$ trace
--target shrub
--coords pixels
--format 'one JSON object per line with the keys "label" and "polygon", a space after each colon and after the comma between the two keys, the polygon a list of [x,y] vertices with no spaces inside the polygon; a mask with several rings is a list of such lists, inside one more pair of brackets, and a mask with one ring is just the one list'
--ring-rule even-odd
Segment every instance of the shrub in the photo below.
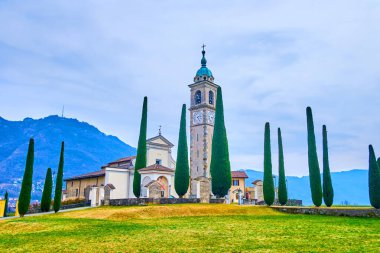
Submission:
{"label": "shrub", "polygon": [[271,206],[273,204],[275,196],[272,169],[271,153],[270,132],[270,125],[268,122],[265,124],[264,143],[264,174],[263,189],[264,199],[267,205]]}
{"label": "shrub", "polygon": [[225,125],[224,118],[224,110],[223,105],[222,92],[221,87],[218,87],[217,94],[214,128],[211,155],[210,171],[212,183],[212,190],[213,194],[217,197],[224,197],[228,192],[231,186],[231,170],[230,165],[228,143]]}
{"label": "shrub", "polygon": [[53,207],[56,214],[59,210],[61,205],[62,191],[63,178],[64,158],[64,142],[61,143],[61,148],[60,157],[57,175],[56,182],[55,190],[54,203]]}
{"label": "shrub", "polygon": [[29,144],[26,162],[24,174],[20,193],[19,197],[18,208],[19,213],[22,218],[28,211],[29,205],[30,205],[32,186],[33,169],[34,159],[34,140],[32,137],[29,142]]}
{"label": "shrub", "polygon": [[327,130],[325,125],[323,125],[323,198],[325,203],[327,207],[331,207],[333,204],[334,194],[331,177],[330,172],[329,162],[328,151]]}
{"label": "shrub", "polygon": [[309,174],[310,186],[311,190],[312,200],[315,206],[319,207],[322,203],[322,192],[320,172],[318,159],[317,154],[315,138],[312,111],[310,107],[307,107],[306,111],[307,117],[308,142],[308,154]]}
{"label": "shrub", "polygon": [[174,182],[175,186],[175,190],[181,199],[185,195],[188,190],[189,184],[189,171],[188,148],[187,144],[186,125],[186,106],[184,103],[182,107],[180,125],[177,155],[175,175],[175,179]]}
{"label": "shrub", "polygon": [[138,143],[137,154],[134,173],[133,186],[133,192],[136,197],[139,198],[141,193],[141,176],[138,170],[146,167],[147,160],[146,155],[147,150],[146,146],[147,126],[147,97],[144,97],[144,101],[143,104],[141,122],[140,127],[140,131]]}

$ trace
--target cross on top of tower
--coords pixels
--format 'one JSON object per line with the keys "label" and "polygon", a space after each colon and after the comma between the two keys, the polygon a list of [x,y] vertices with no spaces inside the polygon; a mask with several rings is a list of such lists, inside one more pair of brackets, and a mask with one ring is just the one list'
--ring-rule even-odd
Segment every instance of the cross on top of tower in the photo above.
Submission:
{"label": "cross on top of tower", "polygon": [[202,46],[203,51],[206,51],[204,50],[206,46],[204,43]]}
{"label": "cross on top of tower", "polygon": [[162,126],[160,124],[159,126],[159,134],[161,137],[161,130]]}

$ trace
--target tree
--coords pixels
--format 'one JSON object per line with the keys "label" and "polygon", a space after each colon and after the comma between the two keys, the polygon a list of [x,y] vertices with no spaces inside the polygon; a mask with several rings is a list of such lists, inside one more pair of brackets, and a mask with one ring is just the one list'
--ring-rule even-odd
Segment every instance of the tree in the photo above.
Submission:
{"label": "tree", "polygon": [[371,205],[375,208],[378,209],[380,208],[380,169],[378,163],[377,164],[376,158],[373,147],[372,145],[369,145],[369,196]]}
{"label": "tree", "polygon": [[212,183],[212,191],[215,196],[219,198],[227,195],[229,190],[231,186],[231,169],[230,165],[228,143],[225,125],[224,118],[224,112],[221,87],[218,87],[217,92],[216,109],[215,116],[215,120],[212,144],[212,151],[210,167],[210,171]]}
{"label": "tree", "polygon": [[42,212],[46,212],[50,211],[51,202],[52,198],[51,199],[52,193],[52,183],[53,185],[52,179],[52,175],[51,168],[48,168],[46,175],[45,180],[42,197],[41,202],[41,210]]}
{"label": "tree", "polygon": [[278,196],[279,202],[281,205],[285,205],[286,204],[288,200],[287,191],[286,181],[285,174],[284,162],[283,147],[282,141],[281,130],[282,129],[278,128],[278,139],[279,159],[279,177]]}
{"label": "tree", "polygon": [[62,189],[63,179],[64,157],[64,142],[61,143],[61,148],[60,157],[57,175],[56,179],[55,192],[54,199],[54,203],[53,207],[56,214],[59,210],[61,205]]}
{"label": "tree", "polygon": [[134,173],[133,186],[133,191],[134,195],[138,198],[140,197],[141,189],[141,176],[138,170],[146,167],[147,159],[147,154],[146,156],[147,150],[146,146],[147,126],[147,97],[144,97],[142,112],[141,122],[140,127],[140,131],[138,143],[137,154]]}
{"label": "tree", "polygon": [[323,198],[325,203],[327,207],[331,207],[333,203],[334,195],[334,194],[331,177],[330,172],[329,162],[328,151],[327,130],[325,125],[323,125]]}
{"label": "tree", "polygon": [[310,185],[312,197],[312,200],[315,206],[318,207],[322,204],[322,192],[320,172],[319,164],[317,154],[315,136],[313,119],[311,107],[307,107],[306,111],[307,117],[308,142],[308,155],[309,175]]}
{"label": "tree", "polygon": [[271,152],[270,133],[270,125],[268,121],[265,125],[264,142],[264,174],[263,189],[264,199],[266,204],[270,206],[273,204],[275,196],[273,177],[272,170]]}
{"label": "tree", "polygon": [[29,208],[31,198],[32,184],[33,171],[34,157],[34,140],[32,137],[29,142],[29,144],[26,162],[24,174],[18,203],[18,210],[21,217],[23,217],[27,212]]}
{"label": "tree", "polygon": [[188,148],[187,144],[186,123],[186,104],[183,104],[182,109],[180,124],[177,155],[175,175],[175,190],[181,199],[186,193],[188,189],[189,185],[189,171]]}
{"label": "tree", "polygon": [[9,200],[8,193],[6,190],[4,197],[5,203],[4,215],[2,216],[6,217],[8,212],[8,204]]}

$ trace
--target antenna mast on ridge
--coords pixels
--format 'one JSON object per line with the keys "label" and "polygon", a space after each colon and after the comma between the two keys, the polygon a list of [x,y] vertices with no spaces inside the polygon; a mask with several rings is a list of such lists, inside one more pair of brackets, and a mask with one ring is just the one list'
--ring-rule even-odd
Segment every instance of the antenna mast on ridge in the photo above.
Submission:
{"label": "antenna mast on ridge", "polygon": [[63,118],[64,116],[64,106],[63,104],[61,117]]}

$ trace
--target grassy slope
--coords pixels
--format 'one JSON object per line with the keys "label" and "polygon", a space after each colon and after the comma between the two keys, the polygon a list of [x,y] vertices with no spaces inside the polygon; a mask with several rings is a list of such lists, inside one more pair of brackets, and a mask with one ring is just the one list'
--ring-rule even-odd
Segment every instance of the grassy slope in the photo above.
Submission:
{"label": "grassy slope", "polygon": [[380,252],[380,219],[372,218],[356,218],[300,215],[290,215],[276,212],[266,207],[244,207],[232,205],[188,205],[176,205],[137,207],[103,207],[57,214],[4,221],[0,221],[0,252],[7,251],[17,252],[34,251],[55,252],[59,251],[70,252],[78,250],[82,252],[153,251],[157,252],[202,251],[220,251],[291,252],[310,251],[339,252]]}

